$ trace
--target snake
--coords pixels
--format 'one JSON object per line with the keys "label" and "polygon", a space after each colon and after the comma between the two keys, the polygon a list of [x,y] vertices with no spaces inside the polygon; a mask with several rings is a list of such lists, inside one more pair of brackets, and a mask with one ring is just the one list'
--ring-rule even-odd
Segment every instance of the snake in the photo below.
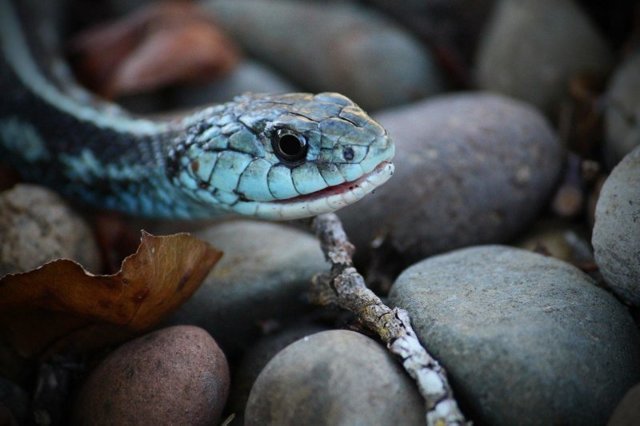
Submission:
{"label": "snake", "polygon": [[393,174],[394,144],[386,130],[350,99],[338,93],[243,94],[226,103],[201,107],[197,110],[163,119],[130,113],[115,103],[100,99],[77,83],[62,54],[63,10],[57,1],[18,0],[0,0],[0,160],[15,168],[24,179],[49,186],[71,200],[93,207],[153,218],[198,219],[230,214],[273,220],[291,220],[332,212],[356,202],[387,181]]}

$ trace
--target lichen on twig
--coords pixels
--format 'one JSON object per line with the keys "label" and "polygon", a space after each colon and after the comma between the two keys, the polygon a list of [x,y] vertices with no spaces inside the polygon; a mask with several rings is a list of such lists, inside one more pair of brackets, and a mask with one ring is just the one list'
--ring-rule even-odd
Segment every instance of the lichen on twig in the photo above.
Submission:
{"label": "lichen on twig", "polygon": [[316,217],[312,223],[312,228],[318,237],[325,256],[331,263],[331,273],[318,274],[313,280],[311,293],[314,302],[325,305],[334,304],[353,312],[368,329],[376,333],[394,355],[400,358],[405,369],[416,382],[419,390],[426,402],[426,421],[428,425],[463,425],[467,423],[454,398],[444,370],[436,360],[423,348],[411,326],[408,312],[397,307],[392,309],[385,305],[378,296],[368,289],[363,278],[353,266],[352,257],[355,248],[349,241],[338,217],[334,214],[324,214]]}

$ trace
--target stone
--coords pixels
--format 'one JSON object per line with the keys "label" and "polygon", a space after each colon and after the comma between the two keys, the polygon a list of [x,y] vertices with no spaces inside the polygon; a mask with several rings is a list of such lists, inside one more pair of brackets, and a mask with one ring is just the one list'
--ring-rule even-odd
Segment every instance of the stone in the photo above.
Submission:
{"label": "stone", "polygon": [[605,129],[606,135],[604,147],[606,163],[612,168],[627,154],[640,144],[640,53],[636,53],[620,65],[611,78],[607,92],[607,99],[605,117]]}
{"label": "stone", "polygon": [[405,270],[397,279],[390,292],[389,304],[407,309],[419,338],[447,370],[456,394],[469,417],[479,424],[504,425],[538,425],[543,424],[600,425],[605,423],[617,403],[628,389],[640,380],[640,336],[632,318],[624,306],[580,270],[562,261],[506,246],[480,246],[459,250],[426,259]]}
{"label": "stone", "polygon": [[456,76],[462,81],[468,80],[467,72],[470,68],[473,56],[476,50],[481,31],[484,26],[497,0],[405,0],[401,2],[394,0],[370,0],[374,4],[389,16],[393,16],[404,26],[437,48],[441,52],[446,50],[447,77],[455,81]]}
{"label": "stone", "polygon": [[245,425],[298,425],[302,424],[327,425],[422,425],[425,421],[424,403],[412,381],[399,364],[380,344],[365,336],[351,331],[333,330],[311,335],[288,346],[272,359],[258,377],[251,391],[245,414]]}
{"label": "stone", "polygon": [[592,237],[592,242],[594,249],[596,262],[605,280],[610,287],[622,300],[635,306],[640,306],[640,147],[637,147],[622,160],[613,170],[603,185],[596,205],[595,220]]}
{"label": "stone", "polygon": [[54,192],[43,187],[29,184],[19,184],[11,189],[0,193],[0,275],[23,272],[36,268],[54,259],[67,258],[78,262],[86,269],[94,273],[100,273],[101,259],[96,241],[88,224],[77,214]]}
{"label": "stone", "polygon": [[272,335],[265,336],[258,341],[245,353],[235,371],[229,401],[229,411],[235,413],[234,425],[244,425],[244,412],[251,389],[257,377],[269,361],[279,352],[287,346],[298,340],[319,332],[327,330],[327,328],[316,324],[303,322],[292,325]]}
{"label": "stone", "polygon": [[225,356],[216,343],[206,331],[193,326],[177,326],[159,330],[130,341],[110,354],[91,373],[79,392],[74,405],[73,424],[78,425],[148,424],[187,425],[209,425],[218,423],[227,397],[229,385],[229,370]]}
{"label": "stone", "polygon": [[253,343],[260,334],[259,324],[264,321],[281,320],[294,317],[311,309],[310,305],[305,302],[305,295],[310,285],[311,278],[317,273],[327,271],[328,267],[317,241],[312,235],[282,224],[243,220],[220,223],[195,234],[224,252],[223,257],[213,269],[200,288],[169,320],[169,324],[193,324],[205,328],[224,349],[226,353],[233,353]]}
{"label": "stone", "polygon": [[497,92],[527,101],[550,114],[556,112],[560,102],[566,96],[571,78],[583,74],[605,76],[612,65],[613,57],[606,42],[579,7],[571,0],[502,0],[497,6],[481,40],[476,59],[477,84],[480,89]]}
{"label": "stone", "polygon": [[296,87],[267,67],[258,62],[250,60],[244,60],[229,74],[210,84],[186,86],[177,91],[174,100],[179,107],[196,107],[202,105],[216,103],[222,103],[230,101],[235,97],[249,92],[254,93],[269,93],[276,94],[300,91]]}
{"label": "stone", "polygon": [[537,215],[553,192],[563,164],[564,153],[550,125],[538,111],[522,102],[499,96],[481,93],[467,93],[440,97],[374,115],[388,131],[396,145],[395,172],[393,177],[373,194],[339,212],[349,236],[364,256],[372,241],[379,239],[408,264],[433,254],[469,245],[507,241],[523,230]]}
{"label": "stone", "polygon": [[401,104],[434,94],[444,89],[439,70],[430,52],[406,31],[388,18],[372,9],[352,3],[329,3],[303,2],[292,0],[242,0],[209,0],[203,4],[223,27],[251,54],[280,72],[304,90],[315,92],[330,91],[339,92],[351,98],[367,111]]}

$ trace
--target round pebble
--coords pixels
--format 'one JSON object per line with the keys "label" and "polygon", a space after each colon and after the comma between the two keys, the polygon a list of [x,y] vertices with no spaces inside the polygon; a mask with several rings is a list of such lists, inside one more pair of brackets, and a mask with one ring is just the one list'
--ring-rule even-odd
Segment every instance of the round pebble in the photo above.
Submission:
{"label": "round pebble", "polygon": [[448,371],[456,393],[471,418],[479,424],[504,425],[539,425],[543,424],[600,425],[605,423],[615,406],[629,388],[640,380],[640,337],[633,320],[624,306],[580,270],[564,262],[523,250],[502,246],[479,246],[429,258],[405,270],[396,280],[389,297],[390,304],[408,309],[417,334]]}
{"label": "round pebble", "polygon": [[178,326],[164,329],[145,335],[122,346],[105,358],[90,375],[79,392],[74,408],[74,425],[116,425],[120,424],[177,425],[210,425],[218,422],[227,397],[229,385],[229,370],[225,356],[211,336],[200,328],[188,326]]}
{"label": "round pebble", "polygon": [[290,0],[246,0],[241,2],[233,0],[210,0],[202,4],[207,7],[220,23],[250,53],[281,72],[304,89],[316,92],[335,91],[348,96],[365,109],[372,110],[408,102],[442,91],[443,85],[438,69],[429,52],[415,39],[391,20],[369,8],[350,3],[319,3]]}
{"label": "round pebble", "polygon": [[559,176],[564,155],[553,131],[540,113],[520,101],[489,94],[470,93],[442,97],[379,114],[375,116],[387,130],[396,144],[395,173],[389,182],[361,201],[338,212],[348,233],[357,247],[367,247],[375,239],[383,239],[386,245],[409,262],[416,261],[429,255],[468,245],[506,241],[514,236],[534,219],[549,197]]}
{"label": "round pebble", "polygon": [[317,273],[327,271],[328,267],[318,242],[312,235],[281,224],[243,220],[237,220],[216,225],[198,233],[198,237],[210,243],[224,252],[223,257],[213,269],[200,288],[170,319],[171,324],[193,324],[207,329],[228,354],[251,344],[260,334],[259,324],[265,321],[291,318],[310,309],[305,300],[305,295],[310,286],[311,278]]}
{"label": "round pebble", "polygon": [[[481,30],[489,16],[496,0],[405,0],[401,2],[394,0],[369,0],[389,16],[396,18],[402,25],[426,39],[433,45],[437,46],[439,50],[447,52],[447,77],[451,78],[452,71],[459,71],[464,78],[472,57],[475,51]],[[464,70],[454,68],[464,66]]]}
{"label": "round pebble", "polygon": [[61,258],[67,258],[78,262],[91,272],[99,272],[101,263],[98,248],[90,228],[79,215],[75,214],[55,192],[39,186],[24,184],[19,184],[11,189],[0,193],[0,276],[9,273],[23,272],[36,268],[49,261]]}
{"label": "round pebble", "polygon": [[250,391],[257,377],[266,365],[277,353],[290,344],[296,341],[316,333],[327,330],[327,328],[319,325],[308,323],[300,323],[287,328],[275,334],[263,337],[245,353],[235,372],[229,400],[229,411],[237,414],[233,424],[244,424],[244,412]]}
{"label": "round pebble", "polygon": [[640,53],[637,53],[622,64],[613,75],[607,94],[607,102],[605,120],[606,132],[605,147],[605,157],[610,167],[614,166],[627,154],[640,144]]}
{"label": "round pebble", "polygon": [[315,334],[289,345],[271,360],[260,374],[251,391],[245,414],[245,425],[299,425],[303,424],[324,425],[423,425],[425,420],[424,404],[414,384],[395,359],[379,344],[367,337],[351,331],[334,330]]}
{"label": "round pebble", "polygon": [[479,88],[506,94],[529,102],[549,113],[554,112],[562,98],[566,95],[570,79],[582,73],[605,76],[611,66],[613,57],[605,41],[579,7],[572,0],[502,0],[498,5],[481,41],[477,56],[477,80]]}
{"label": "round pebble", "polygon": [[299,91],[293,85],[267,67],[255,61],[245,60],[240,63],[231,73],[210,84],[202,85],[185,86],[178,91],[174,100],[179,107],[195,107],[206,104],[227,102],[238,96],[248,92],[255,93],[271,93],[276,94]]}
{"label": "round pebble", "polygon": [[640,147],[637,147],[622,160],[613,170],[603,185],[596,207],[595,221],[592,238],[596,262],[605,280],[612,290],[626,302],[636,306],[640,306]]}

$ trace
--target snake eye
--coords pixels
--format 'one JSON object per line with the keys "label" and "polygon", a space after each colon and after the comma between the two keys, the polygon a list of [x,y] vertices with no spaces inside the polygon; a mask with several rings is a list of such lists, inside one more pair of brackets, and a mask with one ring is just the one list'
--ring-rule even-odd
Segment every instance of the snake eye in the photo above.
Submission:
{"label": "snake eye", "polygon": [[277,131],[277,133],[273,143],[274,152],[279,159],[284,162],[290,164],[295,164],[301,162],[306,157],[307,149],[307,144],[306,140],[303,136],[284,130]]}
{"label": "snake eye", "polygon": [[348,161],[352,161],[353,160],[355,156],[354,149],[351,147],[345,147],[343,150],[343,156],[344,160]]}

